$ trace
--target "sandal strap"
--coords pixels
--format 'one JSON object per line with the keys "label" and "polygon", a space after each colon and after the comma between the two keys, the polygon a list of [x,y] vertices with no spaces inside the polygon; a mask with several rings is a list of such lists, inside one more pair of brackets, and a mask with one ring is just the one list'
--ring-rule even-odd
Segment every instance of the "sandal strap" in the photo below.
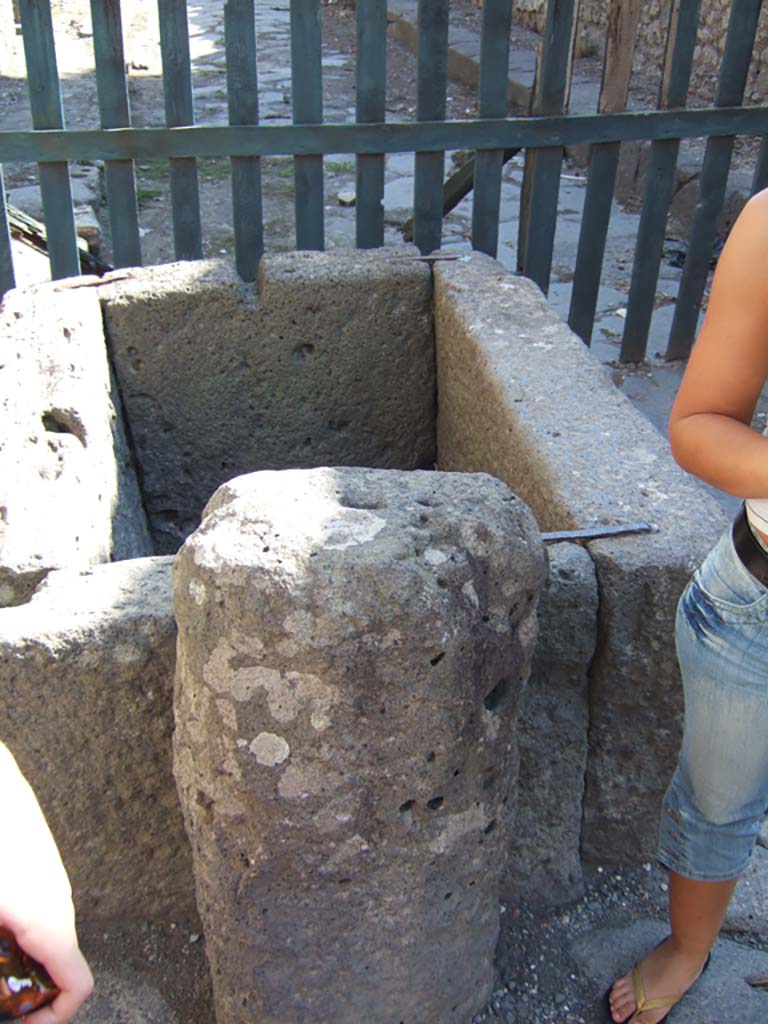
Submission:
{"label": "sandal strap", "polygon": [[646,1000],[643,982],[639,966],[639,964],[633,968],[632,976],[636,1007],[635,1011],[629,1019],[631,1021],[646,1011],[671,1007],[681,1000],[681,996],[666,997]]}

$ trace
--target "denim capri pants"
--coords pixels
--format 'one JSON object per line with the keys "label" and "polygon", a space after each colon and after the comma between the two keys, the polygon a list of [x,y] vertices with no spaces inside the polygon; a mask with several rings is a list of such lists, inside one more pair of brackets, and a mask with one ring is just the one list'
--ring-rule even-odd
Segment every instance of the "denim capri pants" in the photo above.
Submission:
{"label": "denim capri pants", "polygon": [[678,766],[663,802],[660,829],[659,859],[664,866],[688,878],[704,881],[726,881],[741,875],[747,866],[768,801],[768,589],[746,569],[735,552],[729,528],[694,575],[681,596],[676,619],[676,640],[685,696],[685,730]]}

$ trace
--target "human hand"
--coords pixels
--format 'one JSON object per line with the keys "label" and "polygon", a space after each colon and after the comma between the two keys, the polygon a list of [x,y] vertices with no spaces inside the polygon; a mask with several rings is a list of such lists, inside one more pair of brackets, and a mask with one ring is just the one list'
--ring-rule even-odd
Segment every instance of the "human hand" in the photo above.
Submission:
{"label": "human hand", "polygon": [[24,1019],[31,1024],[66,1024],[92,991],[94,980],[78,945],[70,884],[55,843],[33,792],[7,748],[0,742],[0,790],[3,814],[12,825],[15,839],[0,842],[0,925],[12,931],[22,950],[43,965],[60,991],[52,1003],[34,1012]]}

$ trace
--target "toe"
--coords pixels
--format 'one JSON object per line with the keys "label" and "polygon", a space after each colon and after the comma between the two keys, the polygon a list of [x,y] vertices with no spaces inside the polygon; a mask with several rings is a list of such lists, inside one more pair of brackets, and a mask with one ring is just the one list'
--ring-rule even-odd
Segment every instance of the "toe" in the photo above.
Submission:
{"label": "toe", "polygon": [[629,974],[616,981],[610,993],[609,1000],[613,1021],[621,1022],[627,1019],[635,1009],[634,993]]}

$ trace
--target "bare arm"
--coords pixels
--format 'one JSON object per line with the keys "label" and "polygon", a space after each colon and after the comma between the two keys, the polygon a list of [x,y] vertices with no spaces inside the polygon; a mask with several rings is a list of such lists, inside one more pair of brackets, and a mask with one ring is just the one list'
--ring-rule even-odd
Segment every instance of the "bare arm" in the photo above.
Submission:
{"label": "bare arm", "polygon": [[92,990],[93,982],[90,971],[79,949],[69,881],[54,841],[35,796],[8,749],[0,742],[0,790],[3,816],[10,826],[11,835],[4,835],[0,845],[0,924],[11,929],[22,949],[45,966],[61,993],[50,1006],[41,1009],[26,1018],[32,1024],[63,1024],[70,1019]]}
{"label": "bare arm", "polygon": [[750,200],[730,234],[716,270],[706,317],[692,354],[670,416],[669,433],[674,457],[684,469],[722,490],[741,497],[768,497],[768,441],[749,427],[757,400],[768,375],[768,189]]}

